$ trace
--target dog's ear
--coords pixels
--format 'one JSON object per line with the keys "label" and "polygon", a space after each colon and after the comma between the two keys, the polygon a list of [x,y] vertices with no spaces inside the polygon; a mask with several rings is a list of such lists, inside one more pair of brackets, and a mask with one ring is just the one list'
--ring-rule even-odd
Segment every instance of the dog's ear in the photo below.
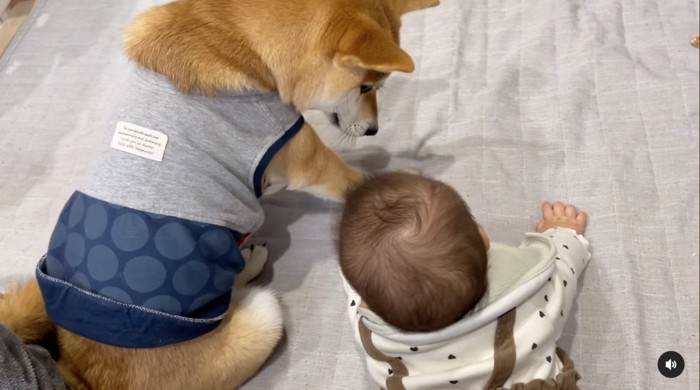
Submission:
{"label": "dog's ear", "polygon": [[413,61],[409,55],[398,46],[391,37],[374,22],[362,20],[345,32],[338,42],[333,58],[334,62],[341,65],[351,67],[358,67],[368,70],[372,70],[385,73],[396,71],[411,73],[415,67]]}
{"label": "dog's ear", "polygon": [[396,6],[400,13],[405,13],[413,11],[427,8],[434,7],[440,4],[440,0],[395,0]]}

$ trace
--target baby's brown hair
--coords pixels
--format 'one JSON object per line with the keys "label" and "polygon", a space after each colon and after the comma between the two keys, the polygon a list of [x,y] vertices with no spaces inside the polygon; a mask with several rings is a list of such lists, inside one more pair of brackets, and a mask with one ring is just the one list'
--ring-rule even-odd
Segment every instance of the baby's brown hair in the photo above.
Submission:
{"label": "baby's brown hair", "polygon": [[455,322],[475,306],[486,290],[487,249],[469,208],[455,190],[446,184],[423,176],[400,172],[379,174],[368,178],[348,192],[339,227],[339,253],[341,269],[347,280],[372,310],[388,323],[405,331],[433,331],[447,326]]}

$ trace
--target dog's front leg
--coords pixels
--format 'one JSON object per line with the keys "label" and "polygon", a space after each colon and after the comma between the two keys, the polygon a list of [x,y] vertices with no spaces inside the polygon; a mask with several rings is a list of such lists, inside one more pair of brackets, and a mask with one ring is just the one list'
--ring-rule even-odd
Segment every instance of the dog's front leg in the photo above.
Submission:
{"label": "dog's front leg", "polygon": [[342,201],[349,186],[359,181],[362,177],[359,173],[344,162],[330,149],[322,142],[314,130],[308,124],[304,124],[303,128],[278,152],[272,160],[266,173],[268,177],[281,177],[286,181],[288,190],[303,190],[324,198]]}

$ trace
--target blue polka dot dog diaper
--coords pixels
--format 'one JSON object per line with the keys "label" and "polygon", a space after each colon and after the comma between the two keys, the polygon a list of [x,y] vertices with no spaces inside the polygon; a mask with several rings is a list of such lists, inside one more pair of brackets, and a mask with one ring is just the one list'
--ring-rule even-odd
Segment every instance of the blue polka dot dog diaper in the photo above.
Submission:
{"label": "blue polka dot dog diaper", "polygon": [[[162,345],[189,339],[193,333],[204,333],[214,328],[221,320],[227,309],[235,275],[242,271],[244,264],[237,243],[241,235],[223,227],[149,213],[110,204],[77,192],[69,199],[50,240],[48,253],[39,265],[39,277],[49,313],[56,322],[69,329],[93,340],[126,347],[137,347],[141,344]],[[93,326],[98,321],[99,327]]]}
{"label": "blue polka dot dog diaper", "polygon": [[303,125],[303,118],[291,107],[283,104],[275,94],[243,93],[223,93],[215,98],[180,93],[162,76],[137,67],[133,75],[125,104],[112,122],[110,132],[93,172],[83,187],[72,195],[61,213],[50,240],[48,251],[38,264],[36,272],[49,317],[60,326],[94,341],[121,347],[151,348],[189,340],[211,331],[220,323],[228,308],[235,278],[246,266],[239,247],[249,232],[256,230],[263,222],[262,208],[257,200],[263,193],[262,175],[272,157]]}

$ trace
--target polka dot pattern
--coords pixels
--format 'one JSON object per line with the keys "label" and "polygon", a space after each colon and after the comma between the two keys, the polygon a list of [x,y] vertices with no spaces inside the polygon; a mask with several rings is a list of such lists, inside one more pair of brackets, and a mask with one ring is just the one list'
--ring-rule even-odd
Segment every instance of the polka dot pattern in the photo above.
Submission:
{"label": "polka dot pattern", "polygon": [[64,251],[64,255],[66,260],[70,265],[74,267],[79,265],[83,260],[85,256],[85,242],[83,238],[80,234],[76,233],[70,233],[67,238]]}
{"label": "polka dot pattern", "polygon": [[228,291],[231,287],[236,274],[235,270],[228,270],[214,265],[214,271],[213,282],[216,289],[220,291]]}
{"label": "polka dot pattern", "polygon": [[160,254],[169,259],[179,260],[187,256],[194,250],[195,242],[191,236],[191,232],[189,230],[184,224],[175,222],[167,224],[159,228],[155,235],[155,244],[156,248]]}
{"label": "polka dot pattern", "polygon": [[181,294],[186,295],[193,295],[200,291],[206,284],[209,280],[210,276],[210,271],[206,264],[199,261],[192,261],[183,265],[175,271],[172,281],[175,290]]}
{"label": "polka dot pattern", "polygon": [[87,239],[98,239],[106,230],[108,221],[107,216],[107,212],[104,206],[98,203],[96,203],[89,206],[84,223],[85,235]]}
{"label": "polka dot pattern", "polygon": [[55,276],[57,278],[61,279],[65,279],[65,270],[61,262],[55,257],[51,256],[47,256],[46,261],[47,272],[51,275]]}
{"label": "polka dot pattern", "polygon": [[61,246],[65,243],[67,237],[68,231],[67,227],[63,223],[59,222],[56,226],[51,236],[49,244],[49,249],[55,249]]}
{"label": "polka dot pattern", "polygon": [[138,214],[129,212],[118,216],[113,223],[111,230],[111,234],[112,242],[121,250],[127,252],[135,251],[143,247],[146,243],[149,237],[148,227],[145,221]]}
{"label": "polka dot pattern", "polygon": [[68,227],[71,228],[75,227],[82,219],[84,215],[85,209],[85,203],[83,198],[76,198],[72,205],[71,205],[69,214],[68,219]]}
{"label": "polka dot pattern", "polygon": [[161,287],[166,280],[167,272],[163,264],[153,257],[147,256],[137,256],[125,264],[123,272],[123,277],[127,285],[133,290],[137,292],[146,293],[154,291]]}
{"label": "polka dot pattern", "polygon": [[119,261],[115,253],[108,247],[104,245],[96,245],[89,251],[87,259],[87,266],[90,276],[97,281],[105,281],[114,277],[118,271]]}
{"label": "polka dot pattern", "polygon": [[113,287],[106,287],[98,291],[99,294],[117,301],[129,304],[133,302],[132,301],[130,295],[125,291],[119,288]]}
{"label": "polka dot pattern", "polygon": [[228,232],[220,230],[213,230],[203,233],[201,236],[198,243],[199,250],[206,256],[218,257],[223,255],[228,252],[230,248],[234,245],[234,240],[232,235]]}
{"label": "polka dot pattern", "polygon": [[110,300],[172,314],[187,316],[194,311],[210,317],[224,313],[228,306],[228,297],[236,276],[243,268],[245,264],[237,244],[241,235],[223,227],[145,212],[104,202],[76,191],[67,203],[51,236],[45,263],[45,271],[48,275],[68,282],[79,288],[98,294]]}
{"label": "polka dot pattern", "polygon": [[91,285],[89,280],[86,275],[80,272],[76,272],[70,279],[69,282],[83,289],[87,290],[91,290]]}

